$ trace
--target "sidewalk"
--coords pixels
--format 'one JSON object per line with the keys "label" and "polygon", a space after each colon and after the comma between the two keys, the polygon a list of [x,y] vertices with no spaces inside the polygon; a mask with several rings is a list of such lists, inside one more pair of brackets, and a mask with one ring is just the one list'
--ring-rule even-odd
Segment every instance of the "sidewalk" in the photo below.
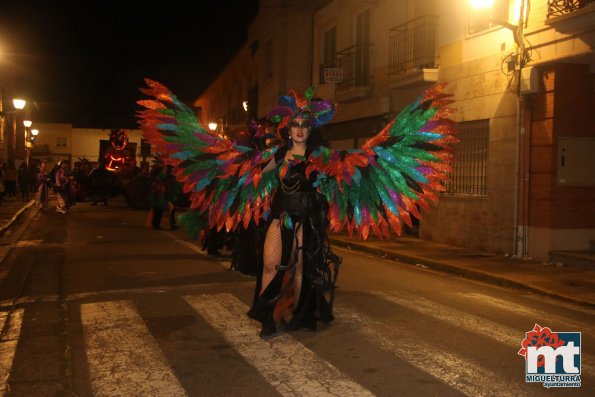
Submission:
{"label": "sidewalk", "polygon": [[17,220],[19,216],[30,208],[33,208],[35,202],[33,199],[28,201],[20,201],[20,198],[15,201],[3,201],[0,205],[0,236],[2,236],[10,226],[13,222]]}
{"label": "sidewalk", "polygon": [[[538,261],[514,259],[492,254],[474,251],[410,237],[395,237],[389,240],[380,240],[372,235],[366,242],[354,238],[350,238],[345,234],[330,233],[329,236],[332,244],[358,251],[362,251],[389,259],[396,260],[404,264],[450,273],[493,284],[525,290],[595,308],[595,271],[588,268],[544,263]],[[35,206],[33,200],[28,202],[18,201],[6,201],[0,205],[0,235],[2,235],[19,216]]]}
{"label": "sidewalk", "polygon": [[397,260],[405,264],[446,272],[481,281],[503,286],[525,290],[595,308],[595,270],[582,267],[545,263],[539,261],[515,259],[488,253],[478,252],[434,242],[410,237],[394,237],[389,240],[381,240],[370,236],[366,242],[354,238],[350,238],[345,234],[337,234],[329,233],[331,244],[377,255],[390,259]]}

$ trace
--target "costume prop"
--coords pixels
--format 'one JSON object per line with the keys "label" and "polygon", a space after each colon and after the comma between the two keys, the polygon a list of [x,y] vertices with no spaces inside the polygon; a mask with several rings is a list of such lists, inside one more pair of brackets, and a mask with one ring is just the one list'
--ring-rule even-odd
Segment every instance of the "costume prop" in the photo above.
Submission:
{"label": "costume prop", "polygon": [[[436,85],[402,111],[382,130],[359,149],[342,151],[323,147],[317,148],[305,159],[307,176],[317,172],[316,189],[328,199],[330,209],[328,215],[331,230],[337,232],[346,228],[350,235],[355,233],[366,239],[371,231],[379,236],[388,237],[391,230],[400,235],[402,222],[411,226],[411,216],[421,217],[417,206],[427,210],[430,202],[437,202],[437,192],[444,190],[443,183],[452,169],[453,151],[450,145],[459,141],[453,135],[456,131],[456,123],[448,118],[454,111],[446,106],[452,102],[449,95],[442,93],[443,85]],[[193,112],[182,103],[164,86],[154,81],[146,80],[148,88],[141,91],[155,99],[138,101],[147,110],[139,111],[140,122],[145,136],[161,155],[165,164],[174,166],[177,180],[181,182],[185,193],[191,192],[191,207],[199,213],[208,213],[206,223],[211,227],[235,230],[241,222],[246,229],[251,219],[258,225],[260,221],[267,219],[271,209],[271,200],[280,185],[274,173],[263,173],[262,170],[280,148],[275,146],[261,150],[234,144],[230,141],[202,127]],[[304,114],[304,106],[285,106],[271,113],[271,117],[284,123],[295,114]],[[316,125],[322,125],[329,114],[326,101],[322,118],[311,117]],[[282,177],[286,175],[291,165],[282,164],[279,172]],[[194,219],[189,221],[195,233],[199,224],[204,226],[205,220],[193,225]],[[298,104],[308,100],[293,93]]]}
{"label": "costume prop", "polygon": [[[262,336],[273,334],[281,326],[290,329],[305,327],[315,330],[317,321],[329,322],[333,319],[332,308],[333,295],[340,259],[331,252],[325,229],[337,232],[346,229],[351,237],[354,233],[365,240],[371,232],[381,237],[388,237],[391,230],[400,235],[402,222],[411,226],[411,215],[420,218],[418,207],[429,209],[429,202],[436,201],[451,168],[449,164],[453,159],[451,144],[458,141],[454,136],[456,125],[447,117],[454,112],[447,107],[452,101],[443,91],[443,85],[434,86],[402,111],[381,131],[360,148],[345,151],[309,145],[305,157],[293,156],[292,160],[285,160],[287,148],[280,145],[264,148],[243,146],[204,128],[191,110],[182,103],[163,85],[151,80],[146,80],[148,88],[140,90],[153,99],[137,101],[146,109],[139,112],[139,119],[145,136],[161,155],[164,164],[173,166],[176,179],[183,184],[183,191],[191,194],[191,207],[195,210],[185,214],[181,221],[196,236],[204,227],[234,231],[241,225],[244,229],[265,222],[269,226],[273,220],[279,220],[281,253],[274,277],[262,291],[263,265],[259,270],[253,305],[248,315],[263,323]],[[331,102],[313,99],[313,87],[303,95],[293,91],[280,99],[280,106],[269,112],[269,119],[280,128],[287,127],[298,115],[312,129],[331,122],[335,109]],[[275,171],[263,172],[268,163],[275,160]],[[296,294],[296,282],[301,286]]]}

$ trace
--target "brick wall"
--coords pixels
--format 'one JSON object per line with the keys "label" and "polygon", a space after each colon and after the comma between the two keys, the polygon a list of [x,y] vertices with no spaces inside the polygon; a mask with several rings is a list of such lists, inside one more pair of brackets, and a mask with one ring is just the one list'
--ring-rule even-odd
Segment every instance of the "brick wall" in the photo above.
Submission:
{"label": "brick wall", "polygon": [[562,229],[595,228],[595,186],[565,186],[557,184],[557,141],[559,137],[567,136],[578,137],[595,137],[595,94],[593,88],[594,81],[587,65],[567,64],[557,64],[544,68],[542,90],[534,99],[531,106],[532,115],[531,126],[529,199],[529,226]]}

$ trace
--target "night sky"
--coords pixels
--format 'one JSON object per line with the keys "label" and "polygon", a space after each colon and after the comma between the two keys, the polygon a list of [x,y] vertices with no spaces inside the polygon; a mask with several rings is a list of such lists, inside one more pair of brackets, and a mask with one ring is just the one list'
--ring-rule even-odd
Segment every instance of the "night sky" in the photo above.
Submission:
{"label": "night sky", "polygon": [[96,128],[137,128],[134,114],[139,108],[135,101],[144,97],[139,91],[145,76],[157,80],[168,86],[183,102],[192,103],[245,42],[249,23],[258,12],[258,0],[234,0],[194,1],[188,6],[180,1],[145,2],[135,1],[81,1],[63,5],[58,1],[1,0],[0,5],[0,45],[2,62],[12,62],[18,71],[17,94],[37,103],[31,119],[39,121],[73,123],[75,127]]}

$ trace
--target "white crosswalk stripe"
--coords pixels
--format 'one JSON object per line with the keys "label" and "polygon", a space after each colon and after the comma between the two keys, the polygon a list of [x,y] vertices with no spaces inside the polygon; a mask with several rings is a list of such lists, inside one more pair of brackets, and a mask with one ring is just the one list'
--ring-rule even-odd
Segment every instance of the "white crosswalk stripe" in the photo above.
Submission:
{"label": "white crosswalk stripe", "polygon": [[[491,296],[479,293],[470,292],[468,293],[457,293],[461,296],[484,304],[490,308],[525,316],[529,318],[534,318],[538,322],[545,320],[553,321],[566,324],[571,328],[568,329],[581,330],[595,335],[595,328],[586,326],[584,323],[580,324],[564,316],[554,313],[550,310],[539,310],[516,304],[512,302],[495,298]],[[595,313],[592,309],[586,308],[580,308],[587,314],[594,315]]]}
{"label": "white crosswalk stripe", "polygon": [[176,396],[187,396],[184,390],[169,367],[158,346],[132,303],[128,301],[115,301],[84,304],[81,305],[81,316],[92,387],[95,396],[155,396],[159,395]]}
{"label": "white crosswalk stripe", "polygon": [[0,341],[0,392],[3,396],[8,391],[7,382],[10,373],[22,327],[23,315],[24,309],[20,308],[9,314],[3,311],[0,315],[0,331],[5,330],[2,334]]}
{"label": "white crosswalk stripe", "polygon": [[[411,332],[403,327],[393,325],[389,326],[348,308],[342,305],[336,305],[335,310],[338,326],[343,322],[357,329],[366,339],[407,362],[424,372],[429,374],[448,385],[469,396],[493,396],[524,395],[527,391],[505,381],[500,381],[498,376],[491,371],[476,364],[469,360],[441,350],[439,346],[429,344],[421,337],[411,336]],[[384,335],[400,335],[397,344]],[[481,381],[485,379],[485,384]]]}
{"label": "white crosswalk stripe", "polygon": [[[353,379],[341,370],[342,363],[333,363],[321,358],[316,348],[310,349],[301,343],[289,332],[264,341],[258,336],[259,324],[246,316],[248,307],[231,293],[189,294],[181,296],[197,314],[205,320],[210,332],[222,336],[233,349],[243,357],[246,368],[253,367],[280,395],[288,396],[373,396],[364,379]],[[111,396],[115,395],[138,396],[154,395],[183,396],[194,393],[185,390],[134,303],[128,299],[80,304],[80,311],[84,348],[88,364],[89,386],[94,396]],[[451,390],[468,396],[539,395],[543,391],[539,388],[531,388],[524,384],[522,370],[514,381],[502,375],[499,369],[472,358],[462,351],[429,339],[419,330],[392,320],[378,319],[340,300],[335,306],[336,320],[332,327],[339,327],[362,338],[362,343],[379,348],[393,355],[395,360],[409,364]],[[430,320],[460,328],[467,333],[488,338],[512,347],[510,354],[514,355],[522,337],[522,332],[455,308],[420,297],[401,292],[365,292],[392,304],[426,316]],[[0,343],[0,396],[8,392],[7,382],[18,347],[25,310],[21,308],[9,314],[0,311],[0,329],[4,329]],[[590,356],[582,352],[582,373],[588,376],[593,373],[589,362]],[[497,311],[504,304],[485,298]],[[519,311],[533,309],[519,307]]]}
{"label": "white crosswalk stripe", "polygon": [[287,334],[281,335],[269,341],[262,341],[258,335],[258,328],[255,323],[246,317],[248,307],[230,294],[214,294],[216,295],[185,296],[186,301],[194,308],[218,331],[223,334],[226,340],[249,362],[262,374],[265,379],[283,395],[288,396],[372,396],[371,392],[349,378],[331,364],[323,360],[310,350]]}
{"label": "white crosswalk stripe", "polygon": [[[476,333],[491,338],[495,341],[506,344],[517,349],[521,349],[521,342],[524,337],[524,333],[530,330],[517,330],[450,307],[420,297],[406,296],[399,296],[393,293],[389,294],[378,292],[371,293],[377,296],[384,300],[394,303],[428,316],[433,317],[469,332]],[[594,359],[591,355],[584,353],[581,356],[583,362],[582,369],[591,373],[595,373],[595,368],[593,367]]]}

